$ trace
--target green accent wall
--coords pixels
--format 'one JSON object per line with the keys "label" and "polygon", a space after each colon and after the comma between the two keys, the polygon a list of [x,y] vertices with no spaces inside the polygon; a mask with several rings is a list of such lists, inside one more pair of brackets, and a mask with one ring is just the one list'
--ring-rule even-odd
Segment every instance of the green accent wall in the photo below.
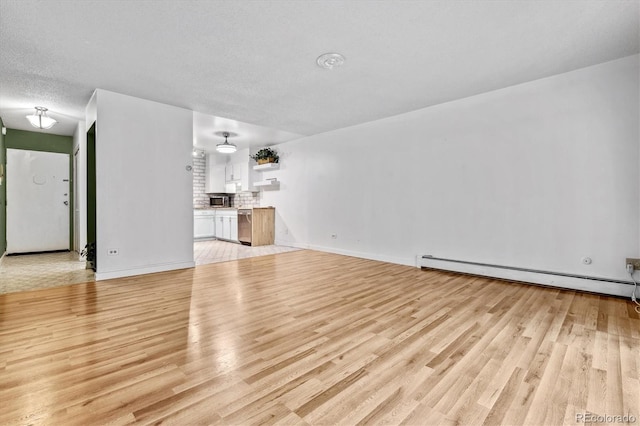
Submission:
{"label": "green accent wall", "polygon": [[7,129],[7,134],[5,139],[6,147],[7,148],[49,152],[73,154],[73,138],[70,136],[64,136],[35,132],[11,129]]}
{"label": "green accent wall", "polygon": [[[6,170],[6,154],[5,137],[0,131],[0,178],[2,182],[0,184],[0,257],[6,252],[6,181],[4,177],[4,170]],[[4,124],[0,116],[0,126],[4,128]]]}
{"label": "green accent wall", "polygon": [[[69,246],[72,251],[73,248],[73,238],[74,224],[73,217],[74,209],[73,202],[74,198],[73,193],[73,163],[72,159],[73,151],[73,138],[70,136],[63,136],[44,133],[11,129],[7,129],[7,133],[3,142],[0,142],[0,149],[3,163],[6,163],[6,149],[18,149],[69,154],[69,204],[70,212],[69,216],[70,224]],[[6,249],[6,182],[3,181],[2,193],[4,194],[2,199],[4,202],[2,207],[3,217],[3,223],[1,232],[4,232],[2,239],[3,253]]]}
{"label": "green accent wall", "polygon": [[[86,212],[87,222],[87,252],[88,250],[87,261],[90,263],[92,270],[97,271],[97,243],[96,196],[96,123],[94,122],[87,132],[87,142],[86,146],[87,156],[87,208]],[[94,250],[89,250],[91,246]]]}

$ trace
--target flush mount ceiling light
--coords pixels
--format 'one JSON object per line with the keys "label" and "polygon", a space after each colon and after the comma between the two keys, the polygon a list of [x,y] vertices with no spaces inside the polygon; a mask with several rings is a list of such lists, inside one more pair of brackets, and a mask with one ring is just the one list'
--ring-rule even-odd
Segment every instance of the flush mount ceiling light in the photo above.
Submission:
{"label": "flush mount ceiling light", "polygon": [[218,152],[228,154],[236,152],[237,148],[236,145],[228,143],[227,139],[230,135],[230,133],[228,132],[223,132],[222,134],[225,138],[225,142],[221,144],[216,144],[216,149]]}
{"label": "flush mount ceiling light", "polygon": [[48,129],[55,125],[57,121],[47,116],[48,109],[44,107],[36,106],[35,109],[35,114],[26,116],[26,117],[32,126],[41,129]]}
{"label": "flush mount ceiling light", "polygon": [[318,66],[322,68],[331,70],[340,66],[345,62],[345,57],[338,53],[325,53],[317,58],[316,62]]}

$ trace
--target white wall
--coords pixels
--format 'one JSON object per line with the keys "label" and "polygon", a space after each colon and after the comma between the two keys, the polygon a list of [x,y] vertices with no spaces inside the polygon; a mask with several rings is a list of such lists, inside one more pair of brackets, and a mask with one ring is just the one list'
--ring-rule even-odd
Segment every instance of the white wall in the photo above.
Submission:
{"label": "white wall", "polygon": [[[87,243],[86,193],[87,189],[86,182],[87,177],[86,172],[87,160],[86,145],[87,147],[86,128],[85,121],[79,121],[73,135],[73,148],[72,161],[74,161],[73,155],[78,151],[78,164],[77,177],[78,181],[76,186],[78,190],[76,197],[79,206],[74,206],[74,210],[78,210],[79,214],[79,247],[77,248],[80,253]],[[74,229],[74,241],[75,239],[75,234],[78,230]],[[75,217],[74,222],[75,225]]]}
{"label": "white wall", "polygon": [[[264,191],[262,204],[277,206],[276,242],[414,265],[417,255],[429,254],[440,257],[573,274],[626,280],[624,257],[639,255],[640,212],[638,55],[373,122],[309,137],[279,145],[281,168],[265,177],[277,176],[282,183],[279,191]],[[582,265],[582,256],[592,257],[592,265]]]}
{"label": "white wall", "polygon": [[[194,266],[193,249],[192,173],[185,168],[192,163],[192,111],[98,89],[96,93],[97,105],[96,145],[97,247],[97,280]],[[110,257],[107,253],[108,249],[119,249],[119,255]]]}

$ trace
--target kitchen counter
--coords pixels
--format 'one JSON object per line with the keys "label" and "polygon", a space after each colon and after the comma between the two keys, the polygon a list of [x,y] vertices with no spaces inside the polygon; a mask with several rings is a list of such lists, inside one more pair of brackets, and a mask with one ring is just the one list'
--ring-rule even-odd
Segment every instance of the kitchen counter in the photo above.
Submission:
{"label": "kitchen counter", "polygon": [[225,210],[223,209],[232,210],[237,210],[237,208],[233,207],[197,207],[199,208],[194,208],[194,210]]}
{"label": "kitchen counter", "polygon": [[195,211],[202,211],[215,210],[213,211],[222,210],[267,210],[274,209],[276,208],[272,206],[264,207],[253,207],[249,206],[245,207],[243,206],[239,206],[241,207],[202,207],[194,208]]}
{"label": "kitchen counter", "polygon": [[[251,210],[251,218],[249,226],[250,228],[249,232],[251,237],[247,240],[252,246],[273,245],[275,237],[275,208],[270,206],[271,207],[255,207],[244,209],[240,209],[240,211],[244,211]],[[245,225],[245,222],[239,222],[239,225]],[[239,217],[249,217],[247,216],[243,216],[240,212]],[[246,242],[242,238],[241,242]]]}
{"label": "kitchen counter", "polygon": [[273,245],[275,237],[275,208],[271,206],[263,207],[204,207],[194,208],[194,239],[209,239],[213,238],[248,244],[255,246],[266,245]]}

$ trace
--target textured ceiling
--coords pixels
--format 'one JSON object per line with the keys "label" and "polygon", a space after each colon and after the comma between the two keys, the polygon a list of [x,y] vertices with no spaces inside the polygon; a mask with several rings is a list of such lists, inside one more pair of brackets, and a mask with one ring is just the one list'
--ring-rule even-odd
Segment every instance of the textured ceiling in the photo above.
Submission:
{"label": "textured ceiling", "polygon": [[[0,114],[7,127],[30,129],[24,117],[36,105],[45,105],[60,122],[51,132],[72,135],[76,120],[84,118],[84,109],[95,87],[191,109],[201,113],[299,134],[310,135],[381,118],[639,53],[639,1],[395,1],[274,1],[176,1],[0,0]],[[347,58],[343,67],[330,71],[315,66],[316,57],[325,52],[339,52]],[[215,127],[202,132],[226,130]]]}

